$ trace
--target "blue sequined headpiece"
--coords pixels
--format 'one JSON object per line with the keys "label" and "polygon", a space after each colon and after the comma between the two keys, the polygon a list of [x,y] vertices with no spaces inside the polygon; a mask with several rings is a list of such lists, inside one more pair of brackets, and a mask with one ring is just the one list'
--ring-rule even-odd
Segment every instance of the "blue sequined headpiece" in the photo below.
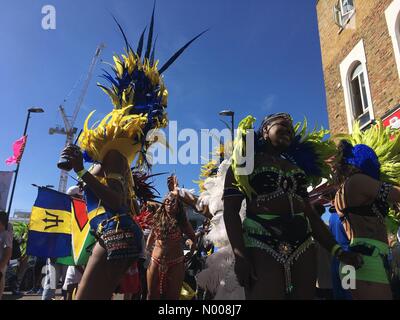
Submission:
{"label": "blue sequined headpiece", "polygon": [[373,149],[368,146],[364,144],[360,144],[353,146],[347,142],[343,149],[343,160],[345,164],[354,166],[359,169],[365,174],[375,179],[380,180],[380,164],[377,156]]}

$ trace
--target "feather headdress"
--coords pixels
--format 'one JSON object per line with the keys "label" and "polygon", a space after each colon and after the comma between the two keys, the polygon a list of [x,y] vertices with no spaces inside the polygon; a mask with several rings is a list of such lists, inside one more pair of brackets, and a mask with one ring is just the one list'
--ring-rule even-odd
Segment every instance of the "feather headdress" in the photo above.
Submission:
{"label": "feather headdress", "polygon": [[339,161],[343,161],[358,168],[366,174],[376,179],[396,185],[400,185],[400,131],[392,129],[383,125],[382,121],[379,120],[367,130],[362,131],[358,122],[354,124],[352,134],[338,134],[333,138],[347,141],[348,145],[343,148]]}
{"label": "feather headdress", "polygon": [[112,148],[118,150],[123,149],[122,153],[127,159],[130,164],[139,152],[138,167],[148,165],[145,155],[147,150],[155,140],[146,141],[147,134],[153,129],[166,127],[168,123],[166,110],[167,106],[168,92],[164,83],[162,75],[194,41],[202,35],[205,31],[193,38],[174,54],[162,67],[158,68],[159,61],[155,59],[156,40],[153,43],[155,6],[154,6],[147,39],[147,46],[142,56],[146,29],[141,34],[136,51],[134,51],[129,43],[121,25],[114,19],[125,41],[125,54],[113,56],[114,63],[111,67],[113,75],[104,70],[102,77],[109,82],[109,86],[97,84],[110,98],[114,107],[113,111],[109,114],[94,128],[88,129],[88,122],[93,113],[86,119],[84,128],[79,140],[80,145],[85,152],[85,160],[90,161],[96,161],[101,162],[106,152]]}

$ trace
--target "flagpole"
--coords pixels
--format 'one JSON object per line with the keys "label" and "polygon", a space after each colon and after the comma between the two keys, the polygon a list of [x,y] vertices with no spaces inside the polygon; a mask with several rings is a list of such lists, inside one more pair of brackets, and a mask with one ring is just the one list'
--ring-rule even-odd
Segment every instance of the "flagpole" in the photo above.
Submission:
{"label": "flagpole", "polygon": [[[15,189],[21,161],[18,161],[16,170],[15,171],[13,184],[7,212],[7,223],[8,223],[11,210]],[[44,111],[43,109],[39,108],[32,108],[28,109],[28,112],[25,125],[23,136],[26,136],[27,131],[30,117],[31,112],[34,113],[43,113]]]}

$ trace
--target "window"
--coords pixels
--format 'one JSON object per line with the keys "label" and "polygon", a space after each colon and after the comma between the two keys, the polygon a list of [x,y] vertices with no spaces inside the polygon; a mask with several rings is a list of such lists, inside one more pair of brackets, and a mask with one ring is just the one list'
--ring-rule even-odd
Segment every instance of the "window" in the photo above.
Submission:
{"label": "window", "polygon": [[354,9],[353,0],[342,0],[338,2],[340,2],[341,10],[341,12],[342,16],[345,16],[351,13]]}
{"label": "window", "polygon": [[334,17],[335,23],[341,27],[342,28],[347,24],[353,15],[355,10],[353,0],[339,0],[335,6],[334,7]]}
{"label": "window", "polygon": [[354,68],[354,70],[351,74],[349,81],[350,81],[350,88],[352,107],[352,115],[354,120],[360,121],[360,125],[363,126],[367,124],[370,120],[369,111],[369,104],[368,100],[364,73],[362,64],[358,63]]}
{"label": "window", "polygon": [[394,51],[394,54],[397,66],[399,77],[400,79],[400,0],[394,0],[385,11],[386,20],[389,33],[392,40],[393,47]]}
{"label": "window", "polygon": [[364,128],[372,122],[374,118],[371,94],[367,70],[367,63],[365,53],[363,40],[361,40],[341,63],[340,66],[341,81],[344,93],[344,98],[348,123],[349,132],[351,132],[354,121],[359,121],[361,128]]}

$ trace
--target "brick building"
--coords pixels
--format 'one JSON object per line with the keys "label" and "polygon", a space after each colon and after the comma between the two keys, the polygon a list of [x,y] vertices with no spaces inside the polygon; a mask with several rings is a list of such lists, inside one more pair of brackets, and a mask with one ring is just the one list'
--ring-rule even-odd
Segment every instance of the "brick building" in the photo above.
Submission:
{"label": "brick building", "polygon": [[395,127],[400,121],[400,0],[318,0],[316,4],[321,47],[323,68],[325,83],[329,123],[332,134],[351,131],[354,120],[359,120],[362,126],[367,127],[374,119],[387,119]]}

